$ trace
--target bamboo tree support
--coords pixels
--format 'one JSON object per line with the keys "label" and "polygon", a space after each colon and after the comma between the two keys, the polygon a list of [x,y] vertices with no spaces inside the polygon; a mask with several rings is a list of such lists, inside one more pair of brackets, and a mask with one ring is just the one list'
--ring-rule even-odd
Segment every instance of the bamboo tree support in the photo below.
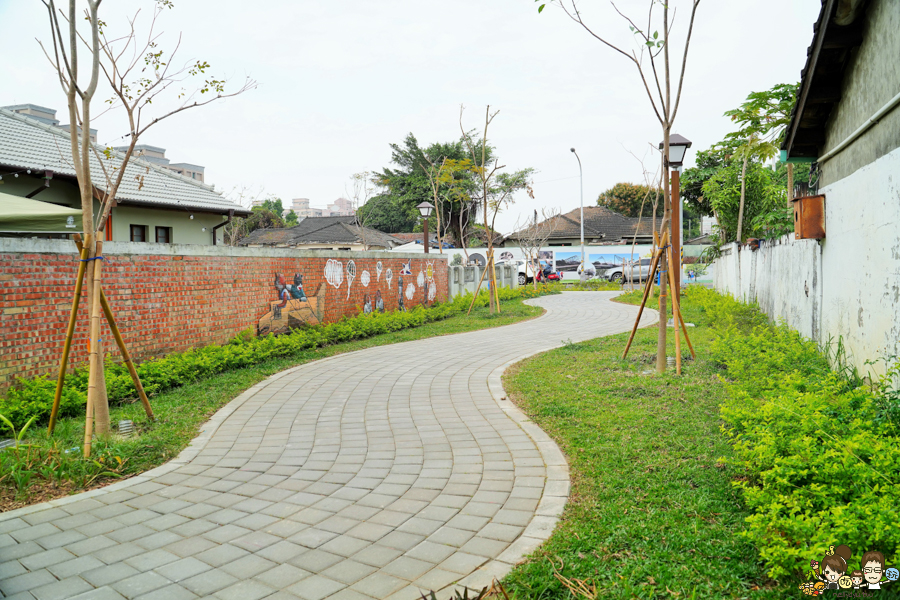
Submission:
{"label": "bamboo tree support", "polygon": [[500,307],[499,292],[499,285],[497,284],[496,269],[496,264],[494,260],[493,247],[492,249],[490,261],[491,265],[491,270],[493,282],[491,291],[494,295],[496,308],[498,315],[501,311]]}
{"label": "bamboo tree support", "polygon": [[[693,359],[696,360],[696,355],[687,333],[687,329],[680,306],[680,293],[676,294],[673,294],[673,308],[681,325],[681,329],[690,350]],[[673,314],[673,325],[675,322],[675,314]],[[680,352],[678,355],[678,362],[680,362]],[[670,281],[674,276],[670,274]],[[677,331],[676,333],[676,341],[677,339]],[[671,252],[671,246],[670,248],[670,254]],[[671,260],[671,253],[670,258]]]}
{"label": "bamboo tree support", "polygon": [[[52,434],[54,429],[60,404],[63,386],[77,318],[77,314],[82,292],[87,263],[88,252],[85,246],[79,244],[80,260],[77,273],[73,301],[61,358],[57,384],[48,427],[48,434]],[[88,245],[90,242],[90,236],[88,236]]]}
{"label": "bamboo tree support", "polygon": [[[672,301],[673,327],[675,335],[675,350],[676,374],[681,376],[681,348],[679,330],[679,300],[680,291],[675,287],[675,283],[673,270],[670,267],[667,271],[667,279],[672,290]],[[669,265],[673,265],[673,250],[670,244],[666,249]]]}
{"label": "bamboo tree support", "polygon": [[90,343],[89,383],[87,396],[86,419],[83,450],[85,458],[90,456],[94,423],[94,417],[98,392],[97,384],[99,379],[99,369],[104,368],[99,359],[100,316],[100,288],[102,268],[102,241],[97,241],[95,256],[91,257],[93,264],[93,290],[91,290],[91,318],[89,339]]}
{"label": "bamboo tree support", "polygon": [[135,368],[120,332],[105,294],[101,287],[100,294],[100,299],[103,311],[105,315],[110,328],[113,334],[125,364],[130,374],[147,416],[152,422],[155,418],[147,396]]}
{"label": "bamboo tree support", "polygon": [[486,267],[483,272],[475,291],[474,295],[473,300],[467,312],[467,317],[471,313],[478,296],[482,283],[487,272],[487,263]]}
{"label": "bamboo tree support", "polygon": [[[107,321],[116,341],[124,362],[129,372],[144,408],[147,415],[150,420],[155,420],[149,401],[135,368],[132,360],[119,330],[110,306],[101,285],[100,298],[102,307]],[[80,251],[84,252],[84,247],[79,236],[76,233],[75,241]]]}
{"label": "bamboo tree support", "polygon": [[[655,252],[649,269],[647,282],[637,316],[622,358],[626,358],[640,322],[641,317],[650,293],[659,263],[659,260],[662,255],[662,249],[668,240],[668,232],[665,232],[661,241],[660,249]],[[654,238],[656,236],[654,231]]]}

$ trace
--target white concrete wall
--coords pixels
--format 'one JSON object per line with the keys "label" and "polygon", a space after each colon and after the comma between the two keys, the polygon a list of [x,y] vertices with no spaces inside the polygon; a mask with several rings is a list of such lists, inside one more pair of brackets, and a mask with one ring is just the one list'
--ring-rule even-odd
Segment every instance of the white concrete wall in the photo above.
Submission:
{"label": "white concrete wall", "polygon": [[782,320],[806,337],[823,344],[841,339],[853,362],[861,372],[883,373],[884,362],[871,367],[865,363],[900,354],[900,153],[898,149],[819,191],[825,195],[826,240],[795,240],[793,234],[777,240],[764,240],[757,252],[731,244],[723,248],[723,256],[715,262],[714,287],[746,302],[757,302],[762,310],[773,319]]}
{"label": "white concrete wall", "polygon": [[[468,293],[474,293],[485,269],[478,267],[450,266],[448,270],[449,296],[451,298]],[[499,287],[518,288],[518,268],[511,265],[498,265],[496,274]],[[485,279],[482,283],[482,289],[487,289],[487,281],[488,275],[484,275]]]}

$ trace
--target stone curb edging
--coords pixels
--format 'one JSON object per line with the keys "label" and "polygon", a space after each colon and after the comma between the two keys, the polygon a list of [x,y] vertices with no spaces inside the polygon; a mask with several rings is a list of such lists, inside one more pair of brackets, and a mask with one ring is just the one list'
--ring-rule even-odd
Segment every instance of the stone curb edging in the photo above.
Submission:
{"label": "stone curb edging", "polygon": [[[488,377],[488,385],[493,398],[508,417],[519,425],[533,440],[541,453],[547,472],[545,487],[534,515],[522,534],[503,553],[479,567],[474,572],[454,583],[435,591],[446,592],[464,588],[479,590],[506,576],[513,568],[550,538],[563,513],[570,491],[569,466],[564,454],[554,440],[509,400],[502,383],[502,374],[511,366],[536,355],[561,347],[557,345],[552,345],[521,355],[494,369]],[[658,317],[651,322],[640,327],[645,327],[658,323]],[[546,312],[535,320],[547,317]]]}

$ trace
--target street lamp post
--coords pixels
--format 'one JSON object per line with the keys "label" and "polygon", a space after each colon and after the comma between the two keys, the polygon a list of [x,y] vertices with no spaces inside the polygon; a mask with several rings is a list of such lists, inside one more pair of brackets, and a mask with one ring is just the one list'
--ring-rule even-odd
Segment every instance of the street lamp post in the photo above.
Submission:
{"label": "street lamp post", "polygon": [[583,174],[581,161],[575,149],[576,148],[570,148],[571,152],[575,155],[579,165],[580,183],[580,201],[581,205],[580,212],[580,231],[581,253],[580,274],[583,280],[585,269],[584,231],[583,192]]}
{"label": "street lamp post", "polygon": [[423,202],[416,206],[424,220],[424,224],[423,228],[424,232],[424,253],[429,253],[429,247],[430,245],[428,233],[428,219],[432,211],[435,207],[431,203]]}
{"label": "street lamp post", "polygon": [[[672,134],[669,139],[669,155],[666,159],[666,163],[671,169],[671,192],[672,204],[671,239],[673,260],[678,262],[678,268],[674,268],[674,264],[669,266],[672,271],[676,288],[672,293],[674,294],[680,291],[682,275],[682,267],[681,252],[683,237],[682,217],[683,213],[683,206],[680,191],[680,174],[687,149],[691,147],[692,142],[678,134]],[[659,146],[661,150],[665,147],[662,141]]]}

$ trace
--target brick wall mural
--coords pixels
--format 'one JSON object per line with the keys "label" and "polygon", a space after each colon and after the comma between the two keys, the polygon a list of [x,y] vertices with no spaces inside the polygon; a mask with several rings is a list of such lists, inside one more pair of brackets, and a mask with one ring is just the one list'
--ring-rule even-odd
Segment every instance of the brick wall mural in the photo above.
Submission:
{"label": "brick wall mural", "polygon": [[[261,335],[285,333],[293,328],[337,321],[346,316],[377,311],[408,310],[414,306],[447,300],[447,262],[444,258],[428,259],[388,253],[323,253],[271,250],[216,249],[213,255],[166,254],[122,254],[109,243],[104,253],[110,258],[104,266],[104,287],[132,355],[138,361],[176,351],[227,341],[247,328]],[[78,257],[73,252],[6,252],[0,247],[0,388],[8,386],[14,377],[25,377],[56,372],[71,304]],[[82,298],[70,365],[78,366],[87,363],[88,296]],[[118,352],[104,323],[103,336],[107,351],[118,361]],[[67,249],[72,242],[43,242],[42,246]]]}

